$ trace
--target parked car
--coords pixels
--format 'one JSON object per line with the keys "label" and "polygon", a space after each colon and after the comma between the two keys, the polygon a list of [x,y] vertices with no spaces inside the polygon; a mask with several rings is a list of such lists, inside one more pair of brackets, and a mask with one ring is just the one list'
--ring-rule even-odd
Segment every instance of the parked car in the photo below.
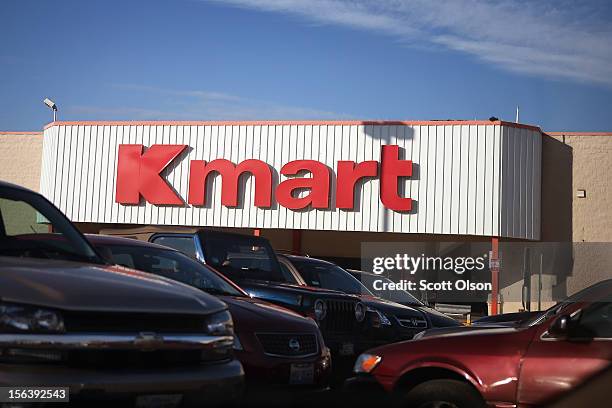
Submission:
{"label": "parked car", "polygon": [[366,322],[361,314],[362,306],[358,297],[340,292],[307,286],[292,275],[284,273],[268,240],[262,237],[217,231],[209,229],[172,227],[145,227],[126,229],[105,229],[99,232],[107,235],[122,236],[156,243],[176,249],[214,268],[239,286],[252,296],[279,305],[316,320],[335,361],[337,356],[355,356],[360,350],[356,350],[355,343],[365,329]]}
{"label": "parked car", "polygon": [[305,387],[321,389],[326,388],[331,367],[330,353],[315,322],[285,308],[257,299],[251,298],[245,291],[211,268],[171,248],[151,243],[126,238],[87,234],[87,238],[104,258],[111,262],[176,280],[197,288],[217,297],[227,304],[233,317],[235,337],[234,351],[244,368],[248,384],[281,385],[291,385],[301,388]]}
{"label": "parked car", "polygon": [[240,394],[243,382],[243,369],[232,353],[233,338],[233,322],[226,305],[217,298],[183,284],[128,268],[108,265],[64,215],[42,196],[24,188],[0,181],[0,386],[40,386],[49,385],[69,387],[71,401],[90,398],[98,400],[107,396],[133,398],[141,402],[157,401],[169,405],[188,402],[226,402]]}
{"label": "parked car", "polygon": [[606,369],[612,362],[612,280],[605,280],[574,295],[541,314],[517,327],[481,328],[443,333],[424,333],[413,340],[377,348],[360,355],[355,365],[356,376],[346,382],[348,388],[373,386],[402,397],[407,406],[428,406],[475,407],[540,406],[553,400]]}
{"label": "parked car", "polygon": [[372,292],[346,270],[335,264],[324,260],[304,256],[280,254],[278,258],[286,273],[290,273],[301,279],[309,286],[339,291],[358,296],[366,308],[367,319],[371,322],[360,340],[360,349],[362,350],[384,344],[411,339],[416,334],[431,327],[453,327],[462,326],[457,321],[433,309],[427,307],[413,297],[413,303],[401,304],[375,296]]}

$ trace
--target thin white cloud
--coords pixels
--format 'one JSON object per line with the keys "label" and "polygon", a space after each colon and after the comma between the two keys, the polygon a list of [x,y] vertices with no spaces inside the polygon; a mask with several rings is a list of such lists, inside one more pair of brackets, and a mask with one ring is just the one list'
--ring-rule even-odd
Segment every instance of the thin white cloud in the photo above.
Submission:
{"label": "thin white cloud", "polygon": [[132,84],[114,84],[113,88],[132,93],[148,93],[151,97],[155,97],[156,103],[159,107],[155,109],[129,106],[109,107],[86,105],[69,106],[65,111],[70,115],[72,114],[93,119],[119,119],[152,120],[249,120],[264,119],[268,120],[279,119],[326,119],[351,118],[350,115],[298,106],[280,104],[262,100],[252,99],[225,93],[199,90],[178,90]]}
{"label": "thin white cloud", "polygon": [[396,39],[414,46],[447,49],[472,55],[480,60],[506,70],[549,78],[567,79],[612,85],[612,26],[602,15],[606,2],[593,2],[586,5],[566,0],[531,1],[525,0],[502,0],[488,1],[464,0],[211,0],[207,1],[263,11],[294,15],[311,22],[340,25],[352,28],[368,30],[391,36]]}

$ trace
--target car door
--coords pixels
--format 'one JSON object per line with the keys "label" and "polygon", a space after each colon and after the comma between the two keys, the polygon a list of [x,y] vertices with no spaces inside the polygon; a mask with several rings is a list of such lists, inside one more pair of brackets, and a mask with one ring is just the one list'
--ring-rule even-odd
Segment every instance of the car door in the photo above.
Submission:
{"label": "car door", "polygon": [[517,399],[520,406],[540,405],[558,397],[600,373],[612,364],[612,294],[608,294],[594,301],[575,306],[570,310],[560,313],[571,317],[567,336],[554,336],[549,334],[550,327],[556,319],[550,319],[536,335],[525,354],[520,373]]}

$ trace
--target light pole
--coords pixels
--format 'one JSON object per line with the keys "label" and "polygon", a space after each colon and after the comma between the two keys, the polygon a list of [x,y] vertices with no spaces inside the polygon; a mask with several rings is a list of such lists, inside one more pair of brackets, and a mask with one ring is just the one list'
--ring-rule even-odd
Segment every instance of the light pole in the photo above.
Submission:
{"label": "light pole", "polygon": [[48,98],[45,98],[43,102],[48,107],[53,111],[53,122],[57,121],[56,120],[56,115],[58,110],[57,105],[53,101]]}

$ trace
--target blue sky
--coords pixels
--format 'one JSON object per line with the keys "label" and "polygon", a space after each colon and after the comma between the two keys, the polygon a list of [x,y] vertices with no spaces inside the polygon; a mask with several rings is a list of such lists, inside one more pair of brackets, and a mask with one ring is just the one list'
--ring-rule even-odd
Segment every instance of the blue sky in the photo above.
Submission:
{"label": "blue sky", "polygon": [[521,122],[536,124],[549,131],[612,131],[612,6],[605,0],[587,2],[507,0],[480,2],[472,0],[210,0],[86,1],[78,0],[3,0],[0,4],[0,36],[0,130],[38,130],[52,117],[41,101],[47,96],[57,102],[61,120],[174,119],[178,120],[321,119],[484,119],[494,116],[513,121],[516,104],[521,106]]}

